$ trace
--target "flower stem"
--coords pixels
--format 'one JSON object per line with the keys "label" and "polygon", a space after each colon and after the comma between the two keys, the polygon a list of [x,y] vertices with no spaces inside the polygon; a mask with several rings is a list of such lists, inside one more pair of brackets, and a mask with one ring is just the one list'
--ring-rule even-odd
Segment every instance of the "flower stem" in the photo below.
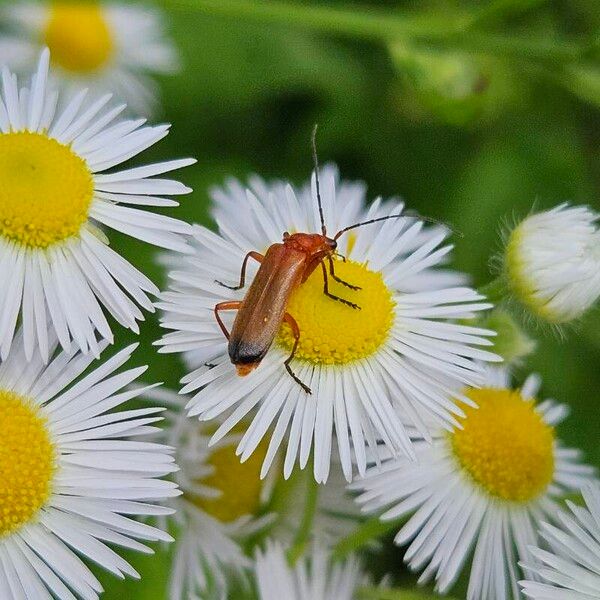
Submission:
{"label": "flower stem", "polygon": [[193,10],[209,14],[240,19],[248,18],[265,23],[272,23],[289,25],[364,38],[391,39],[428,33],[435,34],[436,30],[440,29],[447,33],[449,29],[448,19],[435,21],[430,15],[422,16],[410,16],[394,14],[379,10],[362,10],[354,8],[350,10],[327,6],[293,4],[288,2],[261,2],[254,0],[233,0],[226,2],[219,0],[163,0],[164,4],[174,7]]}
{"label": "flower stem", "polygon": [[472,24],[474,26],[490,26],[530,11],[548,2],[548,0],[491,0],[490,2],[483,5],[474,13]]}
{"label": "flower stem", "polygon": [[316,511],[319,491],[317,483],[311,473],[308,473],[307,482],[306,499],[303,514],[293,543],[288,552],[288,560],[293,566],[304,553],[308,541],[312,531],[312,525]]}
{"label": "flower stem", "polygon": [[500,275],[495,279],[485,285],[478,288],[478,292],[486,296],[487,300],[495,304],[499,304],[506,296],[507,290],[507,285],[504,276]]}
{"label": "flower stem", "polygon": [[348,555],[378,538],[392,531],[399,529],[406,519],[398,519],[387,521],[382,521],[377,517],[373,517],[365,521],[350,534],[338,542],[333,551],[333,557],[337,560],[341,560],[347,557]]}
{"label": "flower stem", "polygon": [[250,19],[267,24],[283,24],[336,34],[387,42],[405,39],[462,50],[467,52],[516,57],[521,59],[568,62],[576,60],[584,55],[588,45],[564,40],[481,31],[472,30],[473,20],[471,16],[459,15],[455,18],[449,18],[447,14],[422,13],[418,14],[399,14],[379,9],[351,7],[352,9],[326,6],[295,4],[282,1],[260,2],[256,0],[161,0],[164,6],[195,11],[217,16],[229,17],[241,20]]}

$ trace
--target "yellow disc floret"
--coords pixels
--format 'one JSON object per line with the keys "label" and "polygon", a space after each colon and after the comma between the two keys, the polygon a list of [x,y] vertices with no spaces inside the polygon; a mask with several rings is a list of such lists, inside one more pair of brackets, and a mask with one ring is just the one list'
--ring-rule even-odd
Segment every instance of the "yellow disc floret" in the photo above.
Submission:
{"label": "yellow disc floret", "polygon": [[39,410],[31,401],[12,392],[0,390],[0,537],[11,533],[33,520],[40,509],[47,501],[51,491],[51,483],[55,468],[55,449],[49,435],[45,418],[39,414]]}
{"label": "yellow disc floret", "polygon": [[57,65],[66,70],[82,74],[96,72],[106,65],[112,57],[114,49],[114,44],[110,29],[103,13],[102,7],[94,2],[64,2],[55,2],[51,5],[49,18],[43,33],[43,43],[50,48],[52,61]]}
{"label": "yellow disc floret", "polygon": [[[360,311],[324,295],[322,268],[317,268],[307,280],[294,291],[287,309],[297,322],[300,330],[300,339],[295,357],[314,363],[329,364],[342,364],[366,357],[376,352],[387,338],[394,320],[394,302],[391,292],[386,286],[380,273],[369,270],[366,265],[351,261],[335,261],[335,273],[340,279],[362,289],[353,290],[337,282],[330,275],[328,279],[330,293],[359,305]],[[279,335],[279,342],[287,349],[292,349],[294,338],[291,329],[284,324]]]}
{"label": "yellow disc floret", "polygon": [[0,135],[0,235],[30,248],[44,248],[78,234],[83,224],[87,221],[94,190],[92,175],[85,161],[68,147],[43,134],[24,131]]}
{"label": "yellow disc floret", "polygon": [[526,502],[534,499],[544,492],[552,480],[554,471],[554,431],[535,409],[534,401],[522,397],[518,390],[484,388],[468,390],[467,395],[478,404],[478,408],[462,406],[466,416],[460,419],[463,429],[457,429],[449,436],[453,453],[466,473],[490,495],[507,501]]}
{"label": "yellow disc floret", "polygon": [[216,489],[222,493],[216,498],[197,498],[192,501],[198,506],[221,522],[228,523],[246,515],[255,515],[260,508],[263,483],[260,477],[261,466],[266,454],[268,444],[263,440],[252,455],[243,464],[235,453],[235,448],[233,444],[224,446],[217,449],[212,453],[208,462],[214,469],[213,474],[201,480],[202,484]]}

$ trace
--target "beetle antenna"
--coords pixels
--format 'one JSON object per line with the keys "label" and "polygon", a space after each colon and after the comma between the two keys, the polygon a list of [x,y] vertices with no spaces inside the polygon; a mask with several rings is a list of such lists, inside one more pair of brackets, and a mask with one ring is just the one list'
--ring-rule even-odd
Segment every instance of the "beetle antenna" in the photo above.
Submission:
{"label": "beetle antenna", "polygon": [[458,236],[456,237],[464,238],[464,234],[458,230],[448,223],[431,217],[426,217],[419,214],[415,211],[408,210],[404,214],[405,216],[427,222],[444,227],[449,230],[452,234]]}
{"label": "beetle antenna", "polygon": [[352,225],[342,229],[335,235],[333,239],[336,240],[344,233],[350,230],[366,225],[394,218],[404,217],[417,219],[423,221],[439,225],[447,228],[454,234],[460,237],[464,237],[462,233],[456,230],[445,222],[428,217],[424,217],[413,212],[408,211],[401,214],[391,215],[370,220]]}
{"label": "beetle antenna", "polygon": [[333,239],[336,240],[344,233],[350,230],[370,224],[383,221],[394,218],[398,218],[406,216],[405,214],[394,214],[396,215],[391,215],[377,218],[363,222],[357,223],[350,226],[344,228],[337,232]]}
{"label": "beetle antenna", "polygon": [[312,134],[311,138],[312,146],[312,152],[315,172],[316,188],[318,204],[319,213],[321,224],[322,234],[326,237],[326,227],[324,217],[320,192],[319,171],[319,167],[317,154],[316,141],[316,137],[318,126],[318,124],[315,124]]}

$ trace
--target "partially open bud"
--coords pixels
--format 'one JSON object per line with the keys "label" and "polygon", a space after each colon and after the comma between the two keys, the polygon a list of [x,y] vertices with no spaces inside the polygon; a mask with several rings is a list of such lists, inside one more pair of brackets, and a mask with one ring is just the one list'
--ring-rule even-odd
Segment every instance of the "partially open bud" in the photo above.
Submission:
{"label": "partially open bud", "polygon": [[582,315],[600,297],[600,231],[597,225],[599,215],[586,207],[573,207],[563,204],[551,210],[529,216],[513,229],[508,238],[505,252],[504,265],[506,280],[514,297],[539,319],[552,324],[566,323]]}
{"label": "partially open bud", "polygon": [[507,103],[512,101],[517,85],[513,83],[511,74],[501,63],[459,52],[453,52],[415,46],[402,41],[389,44],[390,55],[404,85],[403,96],[403,103],[413,103],[413,112],[423,111],[446,123],[461,126],[501,111]]}

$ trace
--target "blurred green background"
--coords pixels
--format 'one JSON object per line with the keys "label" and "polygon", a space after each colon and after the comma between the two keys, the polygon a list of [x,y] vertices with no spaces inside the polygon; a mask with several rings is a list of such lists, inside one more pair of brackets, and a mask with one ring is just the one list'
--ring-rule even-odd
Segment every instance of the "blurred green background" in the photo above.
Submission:
{"label": "blurred green background", "polygon": [[[179,176],[196,190],[168,214],[210,225],[207,189],[232,174],[243,178],[251,173],[303,182],[311,171],[310,130],[318,122],[320,162],[336,161],[344,178],[365,180],[370,197],[400,195],[411,209],[451,224],[458,232],[454,265],[472,275],[476,286],[489,282],[489,258],[499,250],[501,225],[526,214],[534,204],[538,210],[565,201],[590,204],[598,210],[600,177],[600,12],[597,0],[444,1],[302,2],[166,0],[159,4],[164,9],[168,28],[181,53],[183,69],[180,75],[162,79],[163,109],[157,118],[173,123],[171,135],[144,155],[144,161],[192,155],[199,161]],[[572,416],[559,430],[565,443],[583,448],[588,459],[600,467],[600,316],[597,310],[561,335],[540,331],[539,349],[516,375],[520,378],[532,369],[544,376],[543,394],[571,405]],[[162,598],[169,561],[137,555],[132,562],[142,572],[142,582],[119,582],[101,573],[107,600],[130,598]],[[158,361],[151,344],[161,334],[155,317],[142,326],[141,345],[134,362],[150,364],[147,380],[164,381],[174,389],[184,370],[175,357],[162,355]],[[111,243],[164,287],[164,274],[150,262],[157,253],[149,247],[114,234]],[[119,345],[135,337],[120,333]],[[390,559],[400,565],[397,551]]]}

